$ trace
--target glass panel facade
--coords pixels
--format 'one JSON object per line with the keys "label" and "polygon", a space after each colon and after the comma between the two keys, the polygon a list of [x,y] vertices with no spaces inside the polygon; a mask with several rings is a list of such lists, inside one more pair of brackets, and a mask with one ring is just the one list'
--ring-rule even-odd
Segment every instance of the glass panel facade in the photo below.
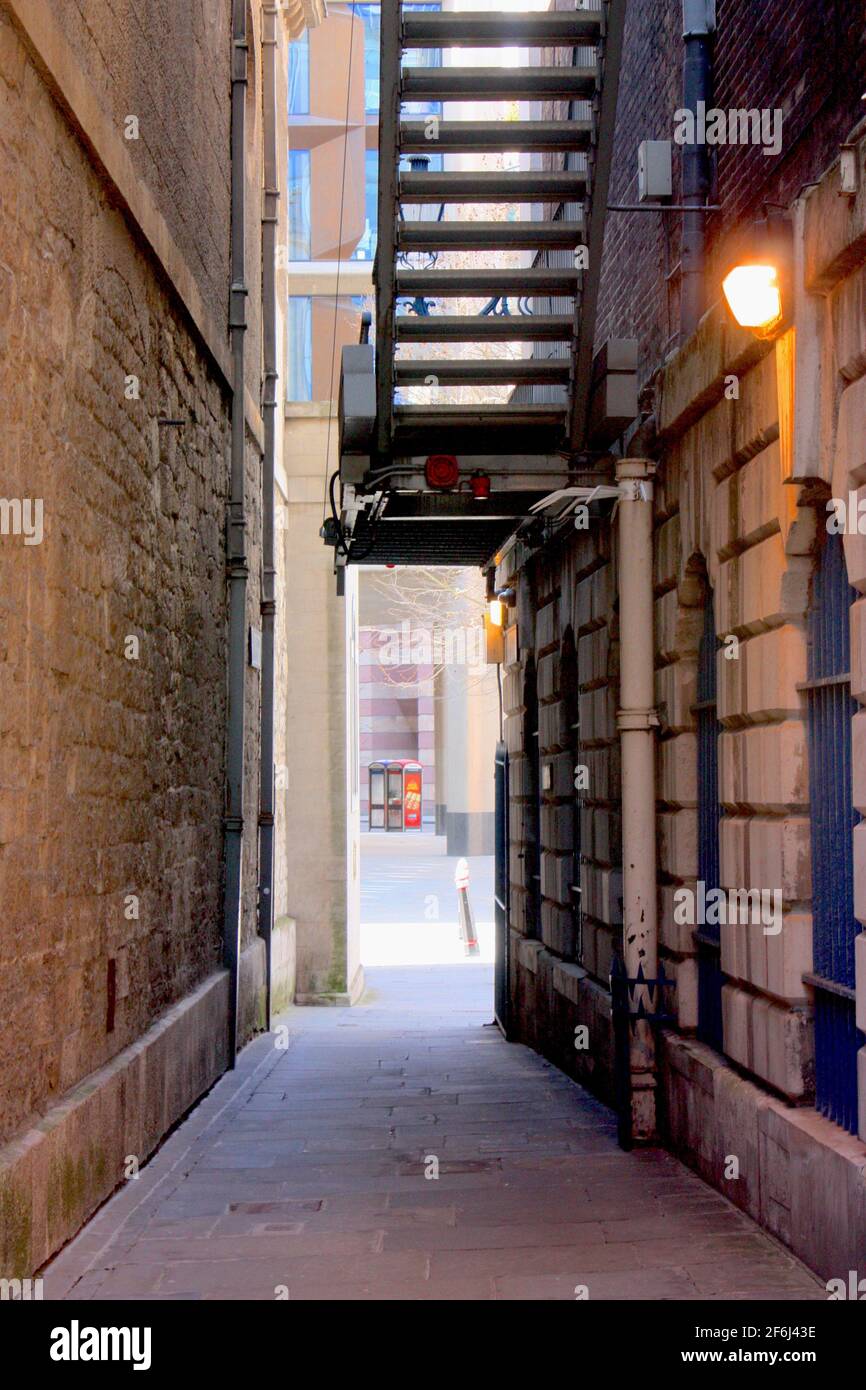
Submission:
{"label": "glass panel facade", "polygon": [[312,298],[295,296],[288,299],[288,361],[287,400],[294,402],[307,402],[313,400],[312,387]]}
{"label": "glass panel facade", "polygon": [[[332,8],[350,10],[364,23],[364,63],[365,109],[368,114],[378,114],[380,99],[379,72],[380,28],[380,4],[362,3],[350,3],[343,6],[336,6]],[[441,66],[441,51],[437,49],[420,49],[405,51],[404,61],[407,66]],[[404,109],[406,114],[425,114],[438,113],[441,109],[441,103],[416,102],[405,104]],[[403,11],[438,11],[442,6],[438,3],[408,3],[403,5]]]}
{"label": "glass panel facade", "polygon": [[311,158],[309,150],[290,150],[288,157],[288,187],[289,261],[309,260],[311,253],[311,215],[310,204],[311,182]]}
{"label": "glass panel facade", "polygon": [[289,48],[288,97],[288,115],[302,115],[309,114],[310,106],[310,69],[308,36],[305,32],[299,39],[290,43]]}
{"label": "glass panel facade", "polygon": [[373,295],[362,296],[323,294],[318,295],[293,295],[288,299],[287,342],[288,373],[287,378],[287,401],[294,403],[326,401],[336,395],[339,380],[342,346],[359,343],[362,311],[373,311]]}
{"label": "glass panel facade", "polygon": [[376,246],[378,219],[378,153],[374,150],[366,150],[365,155],[365,230],[350,259],[368,261],[374,258]]}
{"label": "glass panel facade", "polygon": [[[441,66],[441,49],[408,49],[404,51],[403,62],[406,67],[424,67]],[[442,107],[440,102],[406,102],[403,107],[405,116],[435,114],[441,114]],[[442,5],[438,3],[408,3],[403,6],[404,11],[439,11]]]}

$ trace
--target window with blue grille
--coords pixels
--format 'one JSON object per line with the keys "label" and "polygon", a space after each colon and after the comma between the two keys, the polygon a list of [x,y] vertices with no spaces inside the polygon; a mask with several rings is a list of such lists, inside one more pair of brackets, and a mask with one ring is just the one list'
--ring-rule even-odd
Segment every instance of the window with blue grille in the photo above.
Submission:
{"label": "window with blue grille", "polygon": [[[719,796],[719,738],[721,727],[717,715],[717,662],[718,642],[715,625],[713,595],[707,590],[705,605],[704,626],[698,654],[697,701],[693,709],[696,721],[697,747],[698,879],[703,881],[706,894],[720,887],[719,833],[721,816]],[[721,967],[721,944],[719,923],[698,924],[695,934],[698,956],[698,1037],[721,1052],[723,1046],[723,1032],[721,995],[724,978]]]}
{"label": "window with blue grille", "polygon": [[526,896],[526,935],[534,937],[541,937],[541,807],[542,803],[539,710],[535,663],[530,659],[524,677],[524,750],[526,761],[523,836],[523,856]]}
{"label": "window with blue grille", "polygon": [[848,581],[841,535],[831,534],[824,538],[814,576],[809,614],[808,680],[800,687],[805,692],[809,749],[813,940],[813,973],[805,978],[814,989],[816,1104],[821,1113],[852,1133],[858,1132],[857,1053],[866,1040],[855,1024],[854,940],[861,928],[854,914],[852,829],[860,819],[852,802],[852,718],[858,706],[850,694],[849,607],[857,595]]}
{"label": "window with blue grille", "polygon": [[580,732],[580,692],[576,641],[570,623],[564,630],[560,653],[560,695],[565,705],[571,741],[572,774],[571,837],[572,843],[571,888],[571,911],[573,926],[573,939],[572,958],[579,961],[582,957],[581,858],[581,821],[585,783],[579,772],[581,761]]}

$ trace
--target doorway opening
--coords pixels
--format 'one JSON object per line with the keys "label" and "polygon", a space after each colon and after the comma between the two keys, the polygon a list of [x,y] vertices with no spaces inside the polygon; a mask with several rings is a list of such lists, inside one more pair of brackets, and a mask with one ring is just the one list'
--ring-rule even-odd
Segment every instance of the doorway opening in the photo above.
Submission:
{"label": "doorway opening", "polygon": [[473,569],[370,566],[358,571],[358,750],[360,833],[360,951],[369,1001],[382,1002],[383,992],[422,1008],[425,1004],[486,1023],[493,1019],[495,792],[496,755],[500,732],[498,669],[486,660],[484,629],[485,591],[482,575]]}

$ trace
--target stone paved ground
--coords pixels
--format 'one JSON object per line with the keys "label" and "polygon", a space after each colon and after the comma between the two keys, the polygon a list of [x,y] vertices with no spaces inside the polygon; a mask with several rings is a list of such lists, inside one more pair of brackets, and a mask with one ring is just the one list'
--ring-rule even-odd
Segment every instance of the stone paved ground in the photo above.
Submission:
{"label": "stone paved ground", "polygon": [[[458,907],[454,876],[459,857],[447,855],[445,838],[431,835],[394,835],[366,833],[361,835],[361,910],[363,922],[408,924],[432,921],[430,910],[431,899],[435,899],[437,920],[457,922]],[[470,894],[476,920],[493,921],[494,856],[469,856]]]}
{"label": "stone paved ground", "polygon": [[[460,934],[458,896],[454,880],[458,857],[445,855],[445,837],[367,833],[361,836],[361,958],[367,967],[402,965],[433,965],[456,964],[466,959]],[[469,870],[469,897],[479,945],[479,961],[492,963],[494,956],[493,856],[472,856],[467,862]]]}
{"label": "stone paved ground", "polygon": [[[156,1155],[45,1271],[46,1299],[274,1299],[280,1293],[293,1299],[574,1299],[576,1286],[586,1286],[590,1299],[817,1299],[827,1296],[816,1280],[744,1216],[664,1151],[620,1152],[610,1112],[533,1052],[507,1043],[488,1025],[491,978],[488,965],[469,964],[371,972],[368,998],[356,1009],[291,1010],[285,1017],[291,1045],[278,1051],[267,1037],[246,1048],[234,1073],[221,1081]],[[424,1177],[427,1155],[438,1159],[439,1179]]]}

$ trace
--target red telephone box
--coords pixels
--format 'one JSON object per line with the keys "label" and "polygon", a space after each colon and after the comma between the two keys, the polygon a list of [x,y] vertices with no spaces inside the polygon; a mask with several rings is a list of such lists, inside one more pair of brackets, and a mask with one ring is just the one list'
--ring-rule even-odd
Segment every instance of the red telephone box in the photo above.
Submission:
{"label": "red telephone box", "polygon": [[371,763],[368,767],[369,787],[369,799],[368,822],[370,830],[376,829],[385,830],[386,826],[386,784],[386,773],[387,763],[380,761]]}
{"label": "red telephone box", "polygon": [[369,828],[389,831],[422,830],[422,807],[423,769],[420,763],[410,760],[391,760],[385,759],[368,764],[369,786]]}
{"label": "red telephone box", "polygon": [[403,828],[407,830],[422,830],[422,803],[423,769],[420,763],[407,760],[403,762]]}
{"label": "red telephone box", "polygon": [[386,830],[391,831],[400,831],[403,827],[403,765],[401,760],[391,760],[386,763]]}

